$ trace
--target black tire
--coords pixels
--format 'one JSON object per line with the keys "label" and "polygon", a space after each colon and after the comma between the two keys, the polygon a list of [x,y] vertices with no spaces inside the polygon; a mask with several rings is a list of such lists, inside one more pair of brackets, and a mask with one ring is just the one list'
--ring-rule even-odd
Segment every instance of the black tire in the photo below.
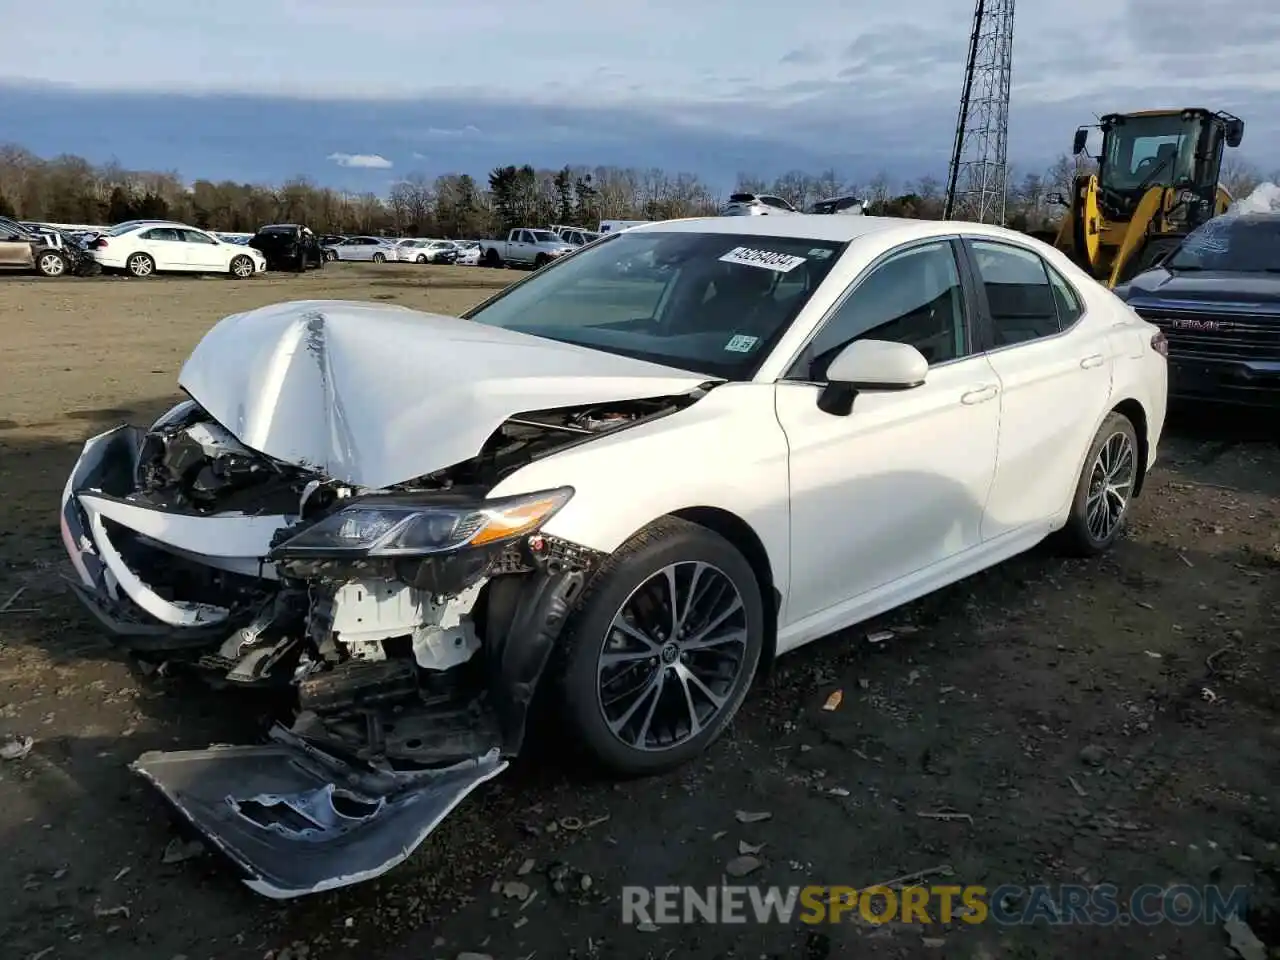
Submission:
{"label": "black tire", "polygon": [[[705,751],[726,729],[745,698],[759,664],[765,633],[764,607],[757,578],[750,564],[733,545],[712,530],[669,516],[648,526],[612,554],[592,579],[570,615],[562,635],[554,670],[560,711],[571,736],[575,738],[594,762],[615,775],[632,776],[653,774],[679,766]],[[598,669],[614,617],[640,587],[670,564],[700,562],[712,565],[738,591],[746,636],[731,684],[723,692],[724,702],[697,733],[664,748],[643,750],[623,742],[610,728],[601,699]],[[681,665],[663,654],[635,667],[643,671],[655,670],[669,676]],[[647,711],[647,705],[637,711],[636,716]]]}
{"label": "black tire", "polygon": [[132,278],[145,278],[153,276],[156,268],[154,259],[146,253],[136,253],[129,256],[126,260],[126,271]]}
{"label": "black tire", "polygon": [[503,261],[496,251],[491,249],[487,251],[483,254],[482,261],[483,265],[487,267],[496,269],[504,266]]}
{"label": "black tire", "polygon": [[[1112,412],[1104,420],[1091,444],[1079,477],[1067,523],[1057,536],[1059,548],[1070,555],[1084,557],[1097,555],[1109,549],[1120,536],[1131,509],[1134,489],[1144,468],[1136,430],[1130,420],[1120,413]],[[1099,490],[1103,472],[1103,449],[1110,443],[1128,450],[1129,467],[1117,462],[1116,470],[1124,470],[1120,478],[1113,478],[1115,487],[1128,486],[1124,491],[1124,502],[1112,524],[1104,530],[1096,514],[1093,523],[1090,518],[1090,508]],[[1101,496],[1114,510],[1116,502],[1114,493],[1106,493]]]}
{"label": "black tire", "polygon": [[338,260],[338,255],[336,251],[330,250],[324,251],[324,259],[331,262]]}
{"label": "black tire", "polygon": [[54,250],[44,250],[35,259],[35,265],[38,273],[47,278],[55,278],[67,275],[69,268],[68,260],[64,255]]}
{"label": "black tire", "polygon": [[538,254],[535,258],[533,265],[535,269],[539,269],[549,263],[551,258],[545,254]]}
{"label": "black tire", "polygon": [[386,259],[385,255],[381,253],[374,253],[371,258],[373,263],[385,263]]}
{"label": "black tire", "polygon": [[230,260],[229,268],[229,272],[232,277],[239,279],[247,279],[252,277],[255,272],[255,268],[252,258],[246,255],[237,255]]}
{"label": "black tire", "polygon": [[416,259],[416,263],[421,264],[426,264],[429,262],[425,254],[419,254]]}
{"label": "black tire", "polygon": [[1119,278],[1119,282],[1127,282],[1142,273],[1154,266],[1157,260],[1170,253],[1180,244],[1182,237],[1157,237],[1148,241],[1144,246],[1126,265]]}

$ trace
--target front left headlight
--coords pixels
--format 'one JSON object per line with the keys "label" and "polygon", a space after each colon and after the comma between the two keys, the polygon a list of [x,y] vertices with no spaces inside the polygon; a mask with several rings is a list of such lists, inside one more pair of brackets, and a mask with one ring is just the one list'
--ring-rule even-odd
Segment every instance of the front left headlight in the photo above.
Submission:
{"label": "front left headlight", "polygon": [[376,495],[354,500],[276,547],[272,552],[272,558],[312,556],[413,557],[500,545],[537,530],[561,509],[573,495],[573,488],[563,488],[491,500],[450,503],[447,499],[428,500]]}

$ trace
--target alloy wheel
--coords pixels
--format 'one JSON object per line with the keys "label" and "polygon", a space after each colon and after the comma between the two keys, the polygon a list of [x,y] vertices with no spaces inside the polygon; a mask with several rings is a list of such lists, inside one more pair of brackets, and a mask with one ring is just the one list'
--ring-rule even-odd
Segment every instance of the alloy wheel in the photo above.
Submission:
{"label": "alloy wheel", "polygon": [[56,277],[62,275],[65,269],[65,262],[60,255],[50,253],[46,253],[40,258],[39,265],[40,272],[47,277]]}
{"label": "alloy wheel", "polygon": [[715,566],[705,562],[685,561],[666,565],[633,590],[612,618],[597,664],[597,700],[608,727],[618,740],[632,749],[653,752],[669,750],[696,736],[711,724],[728,702],[747,660],[748,643],[746,612],[741,594],[731,578]]}
{"label": "alloy wheel", "polygon": [[134,276],[141,277],[152,274],[152,267],[150,259],[143,255],[139,255],[132,258],[129,262],[130,271]]}
{"label": "alloy wheel", "polygon": [[1115,432],[1103,443],[1092,466],[1086,505],[1087,529],[1097,543],[1108,539],[1120,524],[1128,507],[1136,474],[1136,460],[1133,444],[1127,432]]}
{"label": "alloy wheel", "polygon": [[246,258],[238,258],[233,265],[233,271],[237,277],[243,279],[252,276],[254,269],[254,265]]}

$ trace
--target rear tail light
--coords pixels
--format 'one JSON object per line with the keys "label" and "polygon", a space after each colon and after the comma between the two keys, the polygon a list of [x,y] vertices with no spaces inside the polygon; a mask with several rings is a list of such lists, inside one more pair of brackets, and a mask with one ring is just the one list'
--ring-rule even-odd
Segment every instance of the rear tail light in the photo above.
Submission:
{"label": "rear tail light", "polygon": [[1168,358],[1169,352],[1167,338],[1163,330],[1154,334],[1150,342],[1151,348],[1164,357]]}
{"label": "rear tail light", "polygon": [[87,245],[89,250],[96,250],[106,248],[108,245],[108,241],[104,238],[97,238]]}

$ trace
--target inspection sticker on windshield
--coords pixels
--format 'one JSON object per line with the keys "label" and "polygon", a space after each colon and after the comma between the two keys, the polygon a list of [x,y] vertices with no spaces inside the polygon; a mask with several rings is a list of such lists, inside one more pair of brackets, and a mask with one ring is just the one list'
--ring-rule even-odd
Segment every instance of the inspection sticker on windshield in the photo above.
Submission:
{"label": "inspection sticker on windshield", "polygon": [[744,335],[735,335],[726,343],[723,349],[726,351],[747,353],[751,351],[759,341],[759,337]]}
{"label": "inspection sticker on windshield", "polygon": [[755,266],[783,273],[787,273],[806,262],[806,258],[777,252],[740,246],[733,249],[718,259],[722,262]]}

